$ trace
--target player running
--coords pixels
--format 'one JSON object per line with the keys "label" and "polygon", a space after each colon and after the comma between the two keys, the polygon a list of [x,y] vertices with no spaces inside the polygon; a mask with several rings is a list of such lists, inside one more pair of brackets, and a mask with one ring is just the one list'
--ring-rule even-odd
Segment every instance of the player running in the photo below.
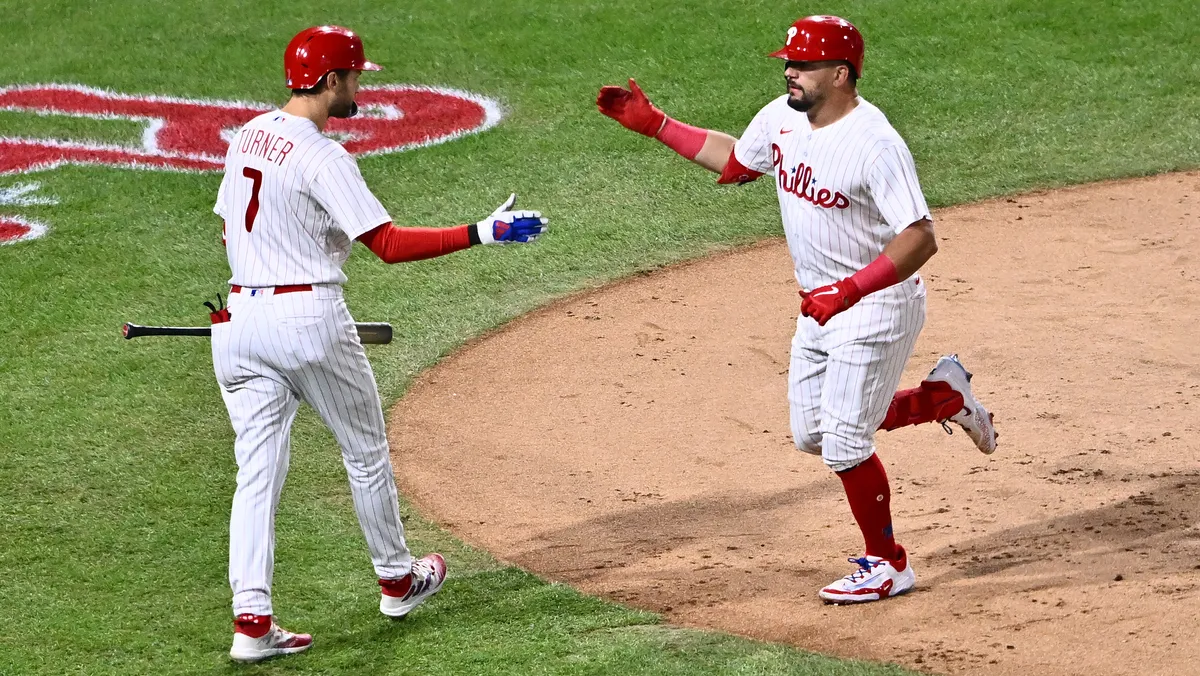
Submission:
{"label": "player running", "polygon": [[792,435],[799,450],[820,455],[842,481],[853,513],[865,540],[865,556],[851,559],[858,570],[820,589],[819,596],[830,603],[871,602],[911,590],[916,582],[906,551],[893,538],[888,477],[875,452],[874,431],[933,421],[959,423],[984,454],[995,451],[996,435],[989,412],[972,396],[968,374],[955,355],[942,357],[919,388],[894,392],[925,319],[925,287],[917,271],[938,250],[934,230],[909,149],[881,111],[857,95],[856,82],[862,75],[864,44],[859,31],[847,21],[831,15],[801,18],[788,29],[785,46],[769,56],[784,59],[787,92],[762,108],[740,138],[679,123],[655,107],[631,78],[628,89],[606,85],[596,99],[600,111],[630,129],[656,139],[688,159],[720,175],[720,184],[744,184],[770,172],[775,177],[784,228],[802,298],[791,354],[789,392]]}
{"label": "player running", "polygon": [[361,39],[346,28],[323,26],[301,31],[287,46],[284,58],[286,84],[292,96],[284,108],[263,114],[244,125],[230,144],[214,212],[224,219],[228,262],[232,271],[228,322],[217,316],[211,332],[214,368],[236,437],[237,485],[231,512],[229,573],[235,619],[231,658],[244,663],[305,650],[312,646],[312,636],[288,632],[274,622],[271,590],[274,556],[274,518],[289,463],[290,430],[301,401],[310,404],[333,433],[341,448],[356,511],[382,591],[379,611],[387,616],[401,618],[440,589],[446,577],[446,561],[437,553],[415,560],[406,545],[380,400],[372,371],[342,295],[343,265],[357,239],[388,264],[436,257],[476,245],[535,241],[546,229],[547,220],[535,211],[514,211],[515,194],[479,223],[447,228],[399,228],[364,182],[355,161],[341,145],[321,134],[329,119],[355,116],[360,72],[381,68],[365,59]]}

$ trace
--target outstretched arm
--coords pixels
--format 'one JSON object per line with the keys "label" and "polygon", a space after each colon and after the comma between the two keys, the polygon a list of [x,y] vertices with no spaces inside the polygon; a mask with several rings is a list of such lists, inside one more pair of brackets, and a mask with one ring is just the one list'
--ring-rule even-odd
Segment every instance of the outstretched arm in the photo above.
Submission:
{"label": "outstretched arm", "polygon": [[357,238],[386,263],[410,262],[441,256],[479,244],[532,243],[547,230],[548,220],[537,211],[511,210],[516,201],[515,193],[490,215],[477,223],[443,228],[425,228],[397,227],[389,222],[372,229]]}
{"label": "outstretched arm", "polygon": [[701,150],[692,161],[715,173],[722,173],[732,157],[733,152],[737,139],[725,133],[713,130],[706,130],[706,137]]}
{"label": "outstretched arm", "polygon": [[469,231],[473,226],[465,225],[443,228],[396,227],[391,222],[378,226],[357,238],[386,263],[411,262],[445,255],[471,246]]}
{"label": "outstretched arm", "polygon": [[[733,149],[738,139],[722,132],[695,127],[672,119],[652,104],[632,77],[627,90],[619,86],[604,86],[599,92],[596,103],[601,113],[615,120],[627,128],[660,141],[682,156],[715,173],[722,174],[723,180],[733,159]],[[745,176],[742,180],[752,180],[753,177]]]}

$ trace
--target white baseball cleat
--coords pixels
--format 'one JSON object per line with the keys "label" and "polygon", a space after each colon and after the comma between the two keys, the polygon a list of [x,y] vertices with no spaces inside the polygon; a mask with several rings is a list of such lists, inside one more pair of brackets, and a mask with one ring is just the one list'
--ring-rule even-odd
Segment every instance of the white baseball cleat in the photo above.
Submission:
{"label": "white baseball cleat", "polygon": [[232,660],[245,663],[258,662],[275,656],[303,652],[312,646],[313,640],[311,635],[291,633],[274,623],[271,615],[241,614],[234,619],[235,632],[230,654]]}
{"label": "white baseball cleat", "polygon": [[901,553],[896,562],[873,556],[847,559],[860,567],[849,575],[834,582],[819,591],[819,595],[826,603],[837,604],[861,603],[880,600],[905,593],[915,587],[916,577],[903,549],[898,547]]}
{"label": "white baseball cleat", "polygon": [[380,605],[380,613],[393,618],[402,618],[423,602],[438,592],[445,582],[447,571],[445,560],[441,555],[434,553],[413,562],[411,572],[407,577],[396,580],[380,580],[382,595]]}
{"label": "white baseball cleat", "polygon": [[961,426],[982,453],[991,454],[997,449],[997,435],[993,422],[993,416],[973,395],[970,384],[972,376],[961,363],[955,353],[940,358],[924,382],[944,382],[963,397],[963,409],[948,419]]}

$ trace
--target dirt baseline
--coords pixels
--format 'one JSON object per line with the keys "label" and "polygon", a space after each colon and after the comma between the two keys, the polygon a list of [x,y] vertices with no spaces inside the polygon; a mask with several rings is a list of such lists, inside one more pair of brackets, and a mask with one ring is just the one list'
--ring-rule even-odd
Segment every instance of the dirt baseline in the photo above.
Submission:
{"label": "dirt baseline", "polygon": [[993,409],[1003,438],[995,456],[981,456],[962,433],[947,437],[936,424],[878,434],[878,449],[891,477],[896,535],[910,551],[919,582],[915,594],[854,608],[822,606],[817,588],[848,572],[862,544],[838,482],[818,458],[796,452],[790,440],[786,396],[788,349],[798,303],[786,247],[778,241],[662,271],[568,299],[510,324],[429,370],[389,416],[394,460],[403,491],[428,515],[470,543],[547,578],[626,604],[662,612],[674,623],[714,628],[842,656],[898,662],[924,671],[997,675],[1199,673],[1200,669],[1200,470],[1196,463],[1200,420],[1200,276],[1197,271],[1200,171],[1033,194],[944,210],[935,214],[942,250],[928,265],[929,317],[901,386],[914,386],[942,353],[957,351],[975,375],[975,393]]}

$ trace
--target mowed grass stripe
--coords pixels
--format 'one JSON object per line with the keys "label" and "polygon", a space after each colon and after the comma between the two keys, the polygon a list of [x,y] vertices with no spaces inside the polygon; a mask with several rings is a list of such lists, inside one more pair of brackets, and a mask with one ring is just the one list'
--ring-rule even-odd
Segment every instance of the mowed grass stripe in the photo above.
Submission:
{"label": "mowed grass stripe", "polygon": [[[596,88],[634,75],[658,105],[682,120],[738,134],[760,106],[779,92],[780,64],[761,56],[775,47],[797,8],[757,1],[645,7],[640,3],[418,2],[397,6],[323,0],[301,9],[289,2],[57,2],[11,5],[0,29],[0,85],[63,81],[139,94],[281,102],[280,49],[298,29],[321,21],[351,25],[365,36],[368,54],[388,68],[367,81],[436,84],[474,91],[502,101],[506,118],[490,132],[428,149],[362,160],[366,178],[399,223],[435,225],[477,220],[513,191],[554,219],[551,234],[533,247],[470,251],[438,261],[387,267],[359,249],[347,267],[350,305],[360,319],[392,321],[398,342],[369,351],[385,400],[400,397],[413,375],[467,339],[564,293],[681,259],[778,234],[778,210],[768,182],[741,189],[717,188],[712,177],[594,112]],[[47,221],[53,228],[46,240],[0,248],[0,392],[0,580],[0,615],[21,620],[0,625],[0,673],[189,673],[227,669],[226,523],[233,484],[232,436],[212,375],[206,340],[122,342],[116,333],[121,322],[203,323],[202,300],[221,288],[228,274],[211,205],[220,176],[71,167],[29,176],[0,177],[0,188],[34,179],[59,205],[0,208],[0,212]],[[1200,40],[1187,3],[975,2],[833,3],[819,10],[848,16],[862,28],[869,46],[862,94],[884,110],[910,142],[931,204],[944,205],[1020,189],[1194,167],[1200,155],[1196,62],[1179,57]],[[895,669],[830,660],[775,646],[657,626],[658,617],[602,603],[502,566],[404,510],[414,548],[446,550],[454,576],[443,595],[399,627],[377,616],[374,582],[334,442],[308,411],[295,428],[292,469],[280,512],[276,601],[283,621],[318,638],[312,653],[254,671],[283,672],[878,674]],[[1,136],[49,135],[116,143],[137,142],[137,125],[1,114]]]}

